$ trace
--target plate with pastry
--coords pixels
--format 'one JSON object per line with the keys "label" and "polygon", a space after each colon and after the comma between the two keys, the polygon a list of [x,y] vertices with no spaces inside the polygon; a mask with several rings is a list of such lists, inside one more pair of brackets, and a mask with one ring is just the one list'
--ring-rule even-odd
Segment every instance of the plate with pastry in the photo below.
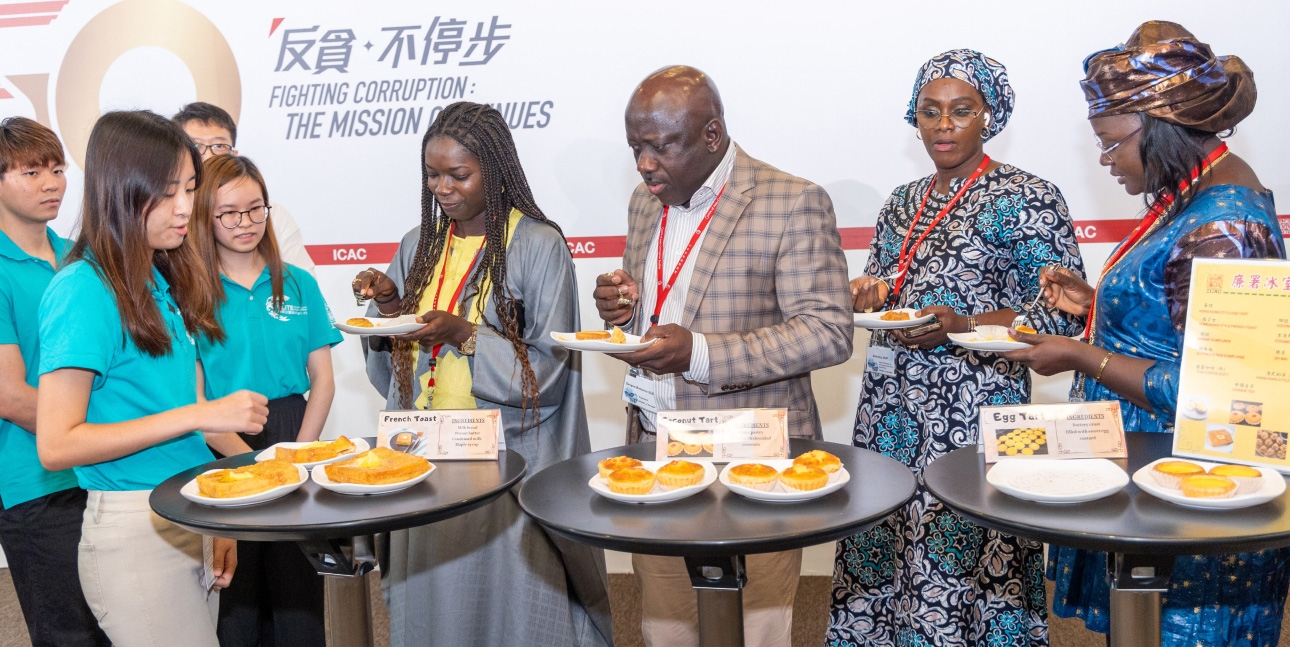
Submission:
{"label": "plate with pastry", "polygon": [[1152,462],[1135,472],[1132,482],[1154,496],[1182,506],[1205,509],[1232,509],[1250,507],[1271,501],[1282,496],[1286,489],[1285,479],[1279,472],[1267,468],[1178,459],[1170,457]]}
{"label": "plate with pastry", "polygon": [[334,327],[343,332],[359,336],[390,336],[411,333],[421,328],[425,325],[416,322],[417,315],[402,315],[397,317],[357,317],[348,319],[343,323],[337,322],[333,323]]}
{"label": "plate with pastry", "polygon": [[954,344],[969,350],[984,352],[1003,352],[1031,348],[1030,344],[1014,340],[1009,334],[1009,328],[1005,326],[991,325],[980,325],[973,331],[965,333],[948,333],[948,337]]}
{"label": "plate with pastry", "polygon": [[621,455],[600,461],[597,473],[587,483],[597,494],[616,501],[631,503],[658,503],[683,499],[702,491],[717,480],[717,470],[710,462],[697,460],[642,461]]}
{"label": "plate with pastry", "polygon": [[1207,424],[1204,447],[1208,451],[1213,451],[1229,453],[1233,453],[1235,448],[1234,437],[1234,427],[1229,425],[1215,424]]}
{"label": "plate with pastry", "polygon": [[210,470],[198,476],[181,487],[180,494],[188,500],[199,504],[217,507],[232,507],[258,504],[283,497],[299,488],[309,476],[304,467],[280,460],[270,460],[232,469]]}
{"label": "plate with pastry", "polygon": [[1130,480],[1128,474],[1112,461],[1100,458],[1067,460],[1047,459],[1010,460],[1005,458],[998,461],[987,473],[987,482],[1001,492],[1020,499],[1044,503],[1076,503],[1097,500],[1115,493],[1127,486]]}
{"label": "plate with pastry", "polygon": [[551,331],[550,335],[558,344],[571,350],[616,353],[629,352],[643,349],[652,344],[653,340],[646,342],[641,342],[640,336],[625,333],[615,325],[612,330],[588,330],[564,333]]}
{"label": "plate with pastry", "polygon": [[351,440],[343,435],[332,441],[296,442],[282,442],[271,446],[257,454],[255,460],[261,462],[278,459],[301,465],[307,469],[319,465],[344,460],[371,449],[368,442],[361,438]]}
{"label": "plate with pastry", "polygon": [[722,470],[719,481],[730,490],[745,497],[761,501],[774,502],[796,502],[809,500],[825,496],[843,487],[850,479],[850,474],[836,457],[820,450],[816,450],[792,459],[761,459],[732,461]]}
{"label": "plate with pastry", "polygon": [[1180,409],[1181,413],[1187,418],[1195,420],[1206,420],[1210,414],[1209,407],[1210,407],[1209,398],[1205,396],[1192,395],[1184,398],[1180,397],[1179,400],[1183,403]]}
{"label": "plate with pastry", "polygon": [[314,466],[311,473],[313,481],[325,489],[348,495],[368,495],[392,493],[409,488],[425,480],[434,471],[435,466],[423,457],[411,455],[384,447],[377,447],[344,461]]}
{"label": "plate with pastry", "polygon": [[890,310],[867,313],[854,313],[853,322],[856,327],[874,330],[897,329],[913,327],[929,321],[934,318],[934,315],[916,316],[916,309],[908,308]]}

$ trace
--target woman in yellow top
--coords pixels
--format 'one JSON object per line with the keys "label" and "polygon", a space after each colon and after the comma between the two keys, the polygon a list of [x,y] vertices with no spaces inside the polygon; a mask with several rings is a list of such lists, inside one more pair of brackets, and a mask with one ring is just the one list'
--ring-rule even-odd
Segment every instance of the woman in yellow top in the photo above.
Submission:
{"label": "woman in yellow top", "polygon": [[[354,279],[354,293],[374,300],[369,316],[416,314],[423,328],[404,336],[364,338],[369,378],[392,409],[500,409],[506,447],[524,455],[531,475],[549,464],[590,451],[579,357],[554,343],[548,332],[580,330],[573,262],[561,230],[535,204],[504,117],[488,105],[460,102],[443,109],[423,139],[422,223],[406,235],[386,273],[368,268]],[[390,534],[389,568],[383,567],[383,588],[391,611],[391,645],[509,644],[594,647],[610,643],[609,609],[603,552],[548,535],[522,512],[511,493],[488,506],[446,521]]]}

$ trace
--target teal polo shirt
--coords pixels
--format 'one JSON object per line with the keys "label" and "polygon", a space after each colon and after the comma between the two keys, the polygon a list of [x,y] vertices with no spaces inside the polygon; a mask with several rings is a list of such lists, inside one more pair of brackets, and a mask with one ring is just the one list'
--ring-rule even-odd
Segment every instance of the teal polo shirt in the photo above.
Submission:
{"label": "teal polo shirt", "polygon": [[222,275],[225,298],[220,310],[220,322],[227,336],[223,343],[215,344],[204,338],[198,341],[198,353],[203,365],[206,398],[216,399],[245,388],[271,399],[306,393],[311,388],[306,368],[309,353],[325,346],[333,346],[343,339],[333,324],[332,316],[314,277],[294,265],[286,265],[283,283],[284,303],[280,311],[274,308],[270,274],[266,266],[250,290]]}
{"label": "teal polo shirt", "polygon": [[[41,302],[39,314],[41,375],[63,368],[79,368],[95,372],[87,413],[87,422],[104,424],[129,421],[196,403],[196,347],[183,322],[167,282],[154,267],[149,297],[156,302],[172,340],[170,354],[155,358],[139,349],[127,333],[110,289],[88,261],[78,260],[61,269],[51,282]],[[150,490],[172,475],[213,460],[200,431],[192,431],[143,450],[113,460],[73,468],[82,489],[115,491]]]}
{"label": "teal polo shirt", "polygon": [[[4,233],[0,231],[0,344],[17,344],[25,366],[27,384],[37,388],[39,380],[39,351],[37,310],[45,290],[55,275],[55,268],[45,260],[28,255]],[[0,418],[0,452],[4,465],[0,472],[0,498],[5,506],[10,507],[50,494],[76,487],[77,481],[72,469],[52,473],[41,466],[37,452],[35,435],[11,422]],[[45,232],[57,258],[61,260],[67,242],[47,227]]]}

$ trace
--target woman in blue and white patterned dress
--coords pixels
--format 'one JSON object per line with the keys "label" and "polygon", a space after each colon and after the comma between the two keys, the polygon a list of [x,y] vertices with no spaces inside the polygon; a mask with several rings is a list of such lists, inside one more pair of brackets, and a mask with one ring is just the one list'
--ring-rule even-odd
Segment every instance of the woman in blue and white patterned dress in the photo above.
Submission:
{"label": "woman in blue and white patterned dress", "polygon": [[[928,61],[918,74],[906,120],[916,126],[937,173],[896,188],[881,211],[864,276],[851,282],[856,311],[906,306],[937,317],[943,327],[912,338],[899,330],[874,333],[853,438],[854,445],[883,453],[909,466],[921,479],[913,501],[876,528],[838,542],[827,644],[843,646],[1027,646],[1048,644],[1041,545],[977,527],[944,507],[921,485],[922,468],[949,451],[977,443],[979,406],[1025,403],[1030,399],[1030,378],[1024,366],[948,344],[947,335],[987,324],[1010,325],[1019,308],[1039,291],[1038,269],[1054,265],[1083,273],[1073,225],[1061,194],[1053,184],[1015,167],[988,159],[982,144],[1005,127],[1014,102],[1004,66],[972,50],[951,50]],[[1074,319],[1038,317],[1038,329],[1063,336],[1080,331]]]}

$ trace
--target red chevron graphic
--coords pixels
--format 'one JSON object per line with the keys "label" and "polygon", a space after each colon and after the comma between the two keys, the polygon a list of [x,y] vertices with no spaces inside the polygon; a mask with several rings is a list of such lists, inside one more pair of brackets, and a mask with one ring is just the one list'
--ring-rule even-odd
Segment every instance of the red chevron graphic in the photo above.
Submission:
{"label": "red chevron graphic", "polygon": [[11,27],[38,26],[47,25],[55,19],[68,0],[50,0],[52,1],[6,3],[0,4],[0,28]]}
{"label": "red chevron graphic", "polygon": [[274,18],[272,21],[270,30],[269,34],[270,38],[276,30],[284,20],[284,18]]}

